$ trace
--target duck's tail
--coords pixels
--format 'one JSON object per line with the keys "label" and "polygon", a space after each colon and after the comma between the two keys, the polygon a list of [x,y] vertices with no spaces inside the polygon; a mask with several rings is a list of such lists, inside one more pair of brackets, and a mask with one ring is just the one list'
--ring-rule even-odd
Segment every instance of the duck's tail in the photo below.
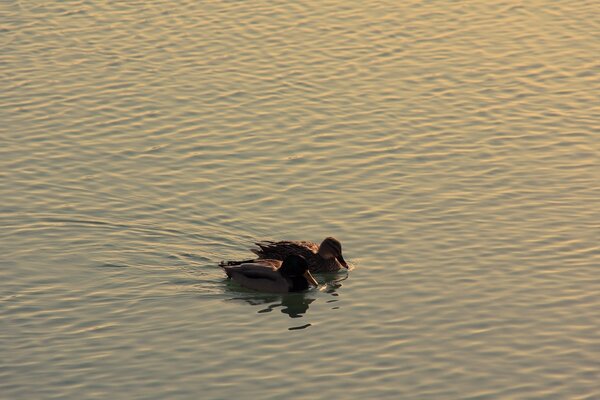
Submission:
{"label": "duck's tail", "polygon": [[[272,257],[274,254],[277,255],[277,248],[278,242],[270,241],[262,241],[254,243],[259,248],[251,248],[250,250],[254,253],[260,258],[279,258],[277,257]],[[283,243],[282,241],[278,243]]]}
{"label": "duck's tail", "polygon": [[230,266],[234,266],[243,264],[248,263],[252,263],[256,262],[256,259],[250,259],[248,260],[242,260],[236,261],[238,260],[230,261],[221,261],[219,264],[220,267]]}

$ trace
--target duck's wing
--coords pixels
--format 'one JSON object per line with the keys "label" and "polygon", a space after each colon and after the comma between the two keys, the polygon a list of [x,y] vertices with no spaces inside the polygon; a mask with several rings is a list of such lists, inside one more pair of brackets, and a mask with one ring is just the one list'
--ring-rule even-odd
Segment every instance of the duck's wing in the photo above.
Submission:
{"label": "duck's wing", "polygon": [[274,260],[267,260],[270,261],[266,263],[262,262],[248,263],[232,266],[222,266],[228,277],[245,287],[255,290],[267,292],[288,292],[290,288],[288,282],[278,271],[273,265],[279,266],[281,263]]}
{"label": "duck's wing", "polygon": [[267,275],[272,274],[278,274],[276,271],[281,262],[274,260],[250,260],[249,262],[245,262],[236,264],[238,262],[231,262],[225,263],[223,262],[219,264],[229,277],[231,273],[250,274],[263,274]]}
{"label": "duck's wing", "polygon": [[272,267],[274,269],[278,269],[281,265],[282,261],[273,259],[250,259],[248,260],[241,260],[221,261],[218,265],[223,268],[230,266],[238,266],[244,264],[261,264]]}
{"label": "duck's wing", "polygon": [[281,241],[277,242],[271,241],[263,241],[255,243],[259,249],[250,249],[261,259],[271,259],[282,260],[289,255],[293,254],[302,256],[307,259],[313,256],[318,250],[319,246],[315,243],[308,241]]}

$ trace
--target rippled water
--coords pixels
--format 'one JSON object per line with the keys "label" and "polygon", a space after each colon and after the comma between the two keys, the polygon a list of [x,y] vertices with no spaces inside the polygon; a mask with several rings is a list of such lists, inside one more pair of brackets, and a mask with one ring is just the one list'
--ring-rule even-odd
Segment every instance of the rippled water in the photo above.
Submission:
{"label": "rippled water", "polygon": [[[0,200],[0,397],[10,399],[178,398],[445,399],[523,398],[600,399],[600,61],[600,28],[597,1],[469,2],[316,1],[184,2],[3,1],[0,5]],[[331,234],[342,241],[345,258],[355,266],[348,274],[320,277],[321,289],[290,296],[257,295],[227,282],[216,264],[220,259],[250,257],[248,246],[261,239],[302,239],[318,241]]]}

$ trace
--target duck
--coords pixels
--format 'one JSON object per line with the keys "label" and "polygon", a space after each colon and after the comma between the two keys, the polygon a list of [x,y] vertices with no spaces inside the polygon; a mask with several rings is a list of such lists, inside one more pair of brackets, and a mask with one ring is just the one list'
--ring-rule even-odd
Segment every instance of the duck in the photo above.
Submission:
{"label": "duck", "polygon": [[250,263],[257,262],[264,259],[283,260],[289,255],[293,254],[303,256],[308,264],[310,273],[330,273],[337,272],[344,268],[348,270],[348,265],[343,257],[341,243],[336,239],[332,237],[327,237],[319,245],[313,242],[307,241],[264,241],[256,242],[257,249],[250,250],[257,255],[258,259],[242,261],[231,261],[229,265],[234,265],[247,262]]}
{"label": "duck", "polygon": [[250,260],[251,262],[222,262],[219,264],[225,272],[228,278],[247,288],[261,292],[280,293],[299,292],[307,290],[312,285],[317,287],[318,283],[309,271],[308,264],[304,257],[296,254],[291,254],[282,259],[284,261],[272,259]]}

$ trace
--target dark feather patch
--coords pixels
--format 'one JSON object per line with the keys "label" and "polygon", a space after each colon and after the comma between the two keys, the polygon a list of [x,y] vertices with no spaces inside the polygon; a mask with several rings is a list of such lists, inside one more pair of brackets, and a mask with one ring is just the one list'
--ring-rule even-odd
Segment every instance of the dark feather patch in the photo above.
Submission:
{"label": "dark feather patch", "polygon": [[243,273],[243,277],[244,276],[251,279],[260,279],[269,280],[275,282],[278,280],[274,277],[267,275],[250,271],[248,271]]}
{"label": "dark feather patch", "polygon": [[254,259],[249,259],[251,260],[235,261],[221,261],[218,265],[222,267],[227,266],[235,266],[247,263],[253,263],[257,261]]}

